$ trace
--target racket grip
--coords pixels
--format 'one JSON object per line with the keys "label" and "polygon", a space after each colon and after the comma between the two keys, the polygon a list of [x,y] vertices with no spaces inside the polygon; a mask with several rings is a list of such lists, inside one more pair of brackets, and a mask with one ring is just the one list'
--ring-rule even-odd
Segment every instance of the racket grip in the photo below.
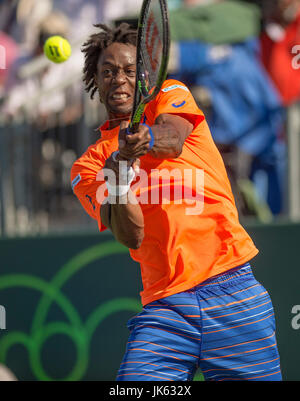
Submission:
{"label": "racket grip", "polygon": [[129,134],[138,132],[139,128],[139,123],[134,123],[136,124],[132,124],[132,126],[127,128],[126,133]]}
{"label": "racket grip", "polygon": [[[126,134],[129,135],[138,131],[140,123],[135,123],[130,129],[129,126],[126,130]],[[140,124],[142,125],[146,125],[144,126],[148,127],[151,138],[150,145],[150,151],[153,148],[154,144],[154,136],[152,130],[150,126],[144,123]]]}

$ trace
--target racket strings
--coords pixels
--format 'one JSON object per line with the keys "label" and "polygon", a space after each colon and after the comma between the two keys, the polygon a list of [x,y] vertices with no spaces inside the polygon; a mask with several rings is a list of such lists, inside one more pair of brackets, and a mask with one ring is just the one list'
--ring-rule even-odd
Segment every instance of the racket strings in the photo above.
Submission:
{"label": "racket strings", "polygon": [[[146,13],[147,17],[145,19],[143,26],[141,46],[141,52],[143,67],[144,79],[147,83],[148,91],[155,87],[160,70],[161,61],[163,53],[163,34],[164,29],[160,3],[160,0],[152,0],[149,4],[148,9]],[[143,82],[143,75],[138,78]]]}
{"label": "racket strings", "polygon": [[136,78],[136,82],[133,107],[130,125],[130,132],[136,132],[144,111],[146,104],[156,97],[167,75],[167,70],[169,51],[170,40],[168,18],[167,0],[143,0],[138,26],[138,30],[136,58],[137,69]]}

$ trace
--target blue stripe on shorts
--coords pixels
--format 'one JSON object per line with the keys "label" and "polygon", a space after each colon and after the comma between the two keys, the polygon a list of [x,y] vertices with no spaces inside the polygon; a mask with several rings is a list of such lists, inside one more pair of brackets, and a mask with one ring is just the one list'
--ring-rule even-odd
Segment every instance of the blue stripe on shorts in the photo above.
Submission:
{"label": "blue stripe on shorts", "polygon": [[273,307],[269,295],[263,286],[254,278],[250,265],[247,264],[210,279],[187,291],[166,297],[146,305],[141,313],[129,320],[128,325],[130,334],[125,355],[119,369],[117,381],[179,381],[192,380],[196,370],[200,368],[206,380],[232,381],[245,380],[281,380],[280,362],[275,335],[275,323]]}

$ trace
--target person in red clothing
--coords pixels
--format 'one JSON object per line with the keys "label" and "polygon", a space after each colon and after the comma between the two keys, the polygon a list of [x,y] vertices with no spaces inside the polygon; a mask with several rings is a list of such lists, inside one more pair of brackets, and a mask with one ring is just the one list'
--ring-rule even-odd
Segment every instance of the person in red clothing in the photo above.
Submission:
{"label": "person in red clothing", "polygon": [[261,53],[262,61],[279,92],[282,98],[283,106],[289,106],[300,99],[300,0],[279,0],[272,5],[272,13],[266,18],[266,22],[264,30],[261,36]]}
{"label": "person in red clothing", "polygon": [[[133,102],[135,83],[136,32],[125,23],[113,30],[99,24],[100,33],[92,35],[84,46],[85,57],[84,82],[92,97],[97,92],[107,111],[108,119],[100,128],[101,137],[72,165],[71,177],[73,190],[87,212],[97,221],[100,231],[109,228],[118,241],[128,247],[132,258],[140,263],[143,285],[141,295],[143,311],[128,323],[131,333],[117,380],[191,380],[199,365],[207,379],[217,380],[234,378],[254,380],[281,380],[280,365],[275,336],[274,311],[267,291],[254,279],[249,262],[258,252],[250,237],[239,222],[238,215],[223,161],[213,141],[203,113],[197,106],[188,88],[180,81],[166,80],[156,98],[147,105],[138,132],[134,134],[127,133]],[[202,344],[205,334],[209,334],[208,348]],[[222,325],[222,330],[208,330]],[[234,354],[228,359],[227,354]]]}

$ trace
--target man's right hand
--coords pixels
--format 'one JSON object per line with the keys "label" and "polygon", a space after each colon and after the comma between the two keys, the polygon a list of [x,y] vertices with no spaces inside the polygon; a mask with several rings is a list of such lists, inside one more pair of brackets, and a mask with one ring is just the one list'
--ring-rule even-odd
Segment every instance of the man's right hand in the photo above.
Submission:
{"label": "man's right hand", "polygon": [[120,125],[119,138],[119,155],[122,160],[128,160],[128,161],[136,159],[148,153],[150,146],[151,136],[149,133],[148,128],[144,125],[140,125],[137,133],[128,133],[127,130],[129,123],[126,121],[122,121]]}

